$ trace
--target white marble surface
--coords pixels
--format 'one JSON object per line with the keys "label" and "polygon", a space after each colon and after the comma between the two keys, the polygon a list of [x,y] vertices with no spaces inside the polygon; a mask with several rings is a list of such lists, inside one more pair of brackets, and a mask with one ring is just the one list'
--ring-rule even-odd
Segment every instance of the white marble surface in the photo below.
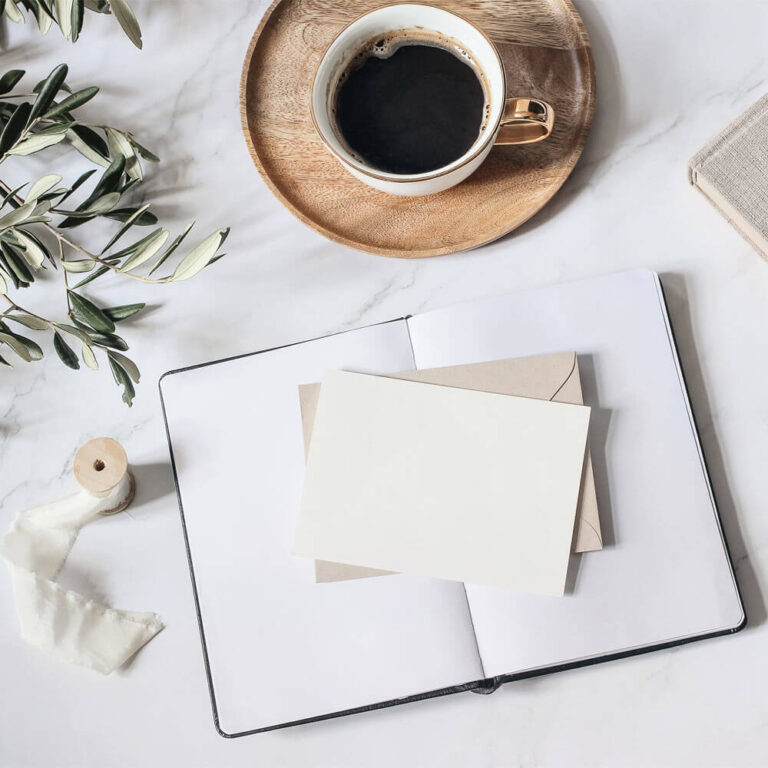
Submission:
{"label": "white marble surface", "polygon": [[[10,30],[2,67],[23,66],[39,78],[62,59],[70,63],[73,84],[101,84],[100,109],[113,124],[129,128],[164,158],[147,183],[166,219],[179,225],[195,215],[203,230],[232,224],[227,258],[194,281],[156,290],[121,281],[102,281],[97,293],[114,304],[146,299],[154,309],[125,329],[145,376],[132,411],[124,407],[108,372],[70,372],[54,359],[0,373],[0,529],[4,530],[17,510],[70,490],[73,448],[94,435],[111,434],[122,441],[137,468],[138,496],[130,512],[85,530],[66,567],[63,580],[122,607],[158,611],[168,626],[126,669],[106,678],[58,663],[23,645],[17,635],[8,578],[0,578],[0,764],[7,766],[261,765],[364,766],[567,766],[763,766],[768,759],[768,628],[763,596],[768,578],[767,472],[768,267],[686,182],[685,162],[703,142],[768,89],[768,5],[760,0],[581,0],[578,4],[593,40],[599,85],[596,120],[582,163],[551,205],[511,238],[471,253],[416,262],[383,259],[336,246],[300,224],[272,197],[250,162],[240,131],[237,98],[242,57],[267,0],[133,0],[144,30],[145,51],[134,51],[110,19],[92,18],[76,47],[26,28]],[[167,369],[319,335],[468,299],[639,266],[663,272],[693,402],[752,625],[739,635],[510,685],[485,698],[467,694],[231,741],[220,738],[213,729],[181,533],[155,381]],[[60,286],[51,278],[43,292],[43,307],[61,306]]]}

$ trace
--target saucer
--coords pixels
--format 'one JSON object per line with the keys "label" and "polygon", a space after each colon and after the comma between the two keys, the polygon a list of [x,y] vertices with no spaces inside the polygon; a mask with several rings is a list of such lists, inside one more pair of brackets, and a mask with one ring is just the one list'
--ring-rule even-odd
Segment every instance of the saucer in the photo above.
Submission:
{"label": "saucer", "polygon": [[249,45],[242,74],[240,96],[242,126],[251,157],[272,192],[301,221],[332,240],[357,249],[385,256],[413,258],[443,255],[477,247],[507,234],[539,211],[561,187],[581,155],[593,117],[595,98],[595,71],[589,40],[581,18],[569,0],[476,0],[470,4],[459,0],[440,0],[430,3],[461,15],[485,31],[498,48],[507,72],[508,96],[533,96],[553,105],[557,117],[552,135],[540,144],[495,147],[478,171],[454,188],[426,197],[398,197],[374,190],[351,176],[323,146],[313,127],[308,103],[315,70],[331,40],[354,18],[388,3],[375,0],[277,0],[266,12]]}

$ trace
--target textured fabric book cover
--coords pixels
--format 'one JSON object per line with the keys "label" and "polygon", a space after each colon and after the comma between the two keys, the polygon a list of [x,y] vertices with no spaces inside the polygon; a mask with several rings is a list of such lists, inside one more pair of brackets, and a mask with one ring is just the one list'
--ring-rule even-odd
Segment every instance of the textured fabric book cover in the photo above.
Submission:
{"label": "textured fabric book cover", "polygon": [[701,190],[727,219],[758,251],[764,258],[768,259],[768,93],[734,121],[690,160],[688,168],[690,182]]}

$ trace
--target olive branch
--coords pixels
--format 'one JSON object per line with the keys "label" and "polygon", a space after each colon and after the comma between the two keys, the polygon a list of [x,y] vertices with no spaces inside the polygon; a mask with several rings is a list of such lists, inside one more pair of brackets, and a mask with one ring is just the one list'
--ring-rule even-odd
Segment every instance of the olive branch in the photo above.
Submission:
{"label": "olive branch", "polygon": [[69,38],[73,43],[77,41],[82,29],[86,10],[106,14],[113,14],[124,32],[136,47],[142,48],[141,30],[133,12],[125,0],[0,0],[0,16],[4,15],[13,23],[24,23],[26,19],[24,11],[35,20],[42,35],[46,35],[54,23],[58,26],[65,38]]}
{"label": "olive branch", "polygon": [[[59,174],[49,173],[33,182],[12,187],[0,178],[0,295],[8,305],[0,314],[0,350],[10,349],[17,358],[30,363],[44,358],[40,344],[13,329],[19,325],[36,332],[52,332],[53,348],[65,366],[78,370],[81,362],[71,345],[79,346],[81,359],[91,369],[99,368],[98,354],[107,360],[117,385],[123,386],[122,398],[130,407],[140,375],[136,364],[123,354],[129,346],[116,332],[116,325],[144,309],[144,302],[105,308],[80,293],[82,287],[110,272],[143,283],[163,284],[188,279],[223,256],[218,252],[230,230],[218,229],[193,247],[163,276],[154,276],[183,243],[192,225],[170,241],[170,231],[160,226],[126,246],[124,238],[134,227],[153,227],[158,221],[147,202],[141,206],[123,205],[123,197],[145,179],[141,160],[158,163],[159,159],[135,139],[131,133],[105,125],[88,124],[78,119],[74,112],[98,93],[97,86],[73,91],[66,85],[67,65],[60,64],[28,93],[12,93],[25,73],[21,70],[10,70],[0,77],[0,166],[8,157],[33,155],[59,143],[70,146],[103,171],[93,184],[92,178],[99,168],[88,170],[67,187]],[[19,292],[33,284],[40,270],[61,267],[66,299],[66,322],[54,321],[25,308],[17,299]],[[69,231],[95,219],[114,220],[120,224],[102,248],[86,248],[70,236]],[[77,204],[70,202],[72,195],[85,198]],[[0,364],[11,364],[0,353]]]}

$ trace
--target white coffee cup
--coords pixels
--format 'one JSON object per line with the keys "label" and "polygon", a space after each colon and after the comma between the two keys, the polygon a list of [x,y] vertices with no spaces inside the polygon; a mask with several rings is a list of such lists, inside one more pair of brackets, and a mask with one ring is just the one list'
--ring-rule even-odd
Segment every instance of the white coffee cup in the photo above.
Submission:
{"label": "white coffee cup", "polygon": [[[554,110],[546,102],[528,97],[507,98],[506,74],[500,55],[491,40],[477,27],[460,16],[433,6],[406,3],[385,6],[365,14],[347,26],[329,46],[316,71],[312,89],[310,107],[313,122],[320,139],[347,171],[364,183],[378,190],[396,195],[413,196],[432,194],[450,188],[470,176],[488,156],[494,144],[525,144],[541,141],[550,135],[554,122]],[[333,102],[340,78],[355,57],[365,46],[378,37],[402,30],[419,29],[437,35],[449,46],[471,59],[483,82],[488,112],[484,129],[466,152],[448,165],[426,173],[410,174],[391,173],[375,168],[353,154],[339,135],[333,119]]]}

